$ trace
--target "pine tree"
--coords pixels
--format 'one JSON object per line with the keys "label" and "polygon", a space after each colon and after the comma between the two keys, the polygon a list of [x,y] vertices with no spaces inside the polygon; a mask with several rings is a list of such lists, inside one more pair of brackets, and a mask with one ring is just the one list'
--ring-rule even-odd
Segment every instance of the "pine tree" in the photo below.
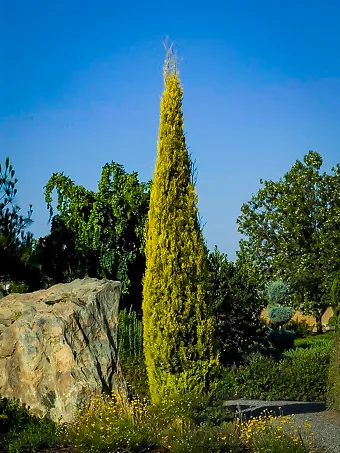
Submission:
{"label": "pine tree", "polygon": [[166,397],[187,392],[200,393],[208,389],[212,381],[218,363],[218,359],[213,339],[214,325],[210,304],[208,300],[208,271],[207,252],[198,218],[197,199],[193,182],[191,161],[187,150],[183,128],[182,98],[183,94],[175,57],[171,46],[167,53],[164,68],[164,90],[161,104],[157,159],[150,197],[150,205],[146,230],[146,270],[144,279],[143,296],[144,350],[152,401],[157,402]]}

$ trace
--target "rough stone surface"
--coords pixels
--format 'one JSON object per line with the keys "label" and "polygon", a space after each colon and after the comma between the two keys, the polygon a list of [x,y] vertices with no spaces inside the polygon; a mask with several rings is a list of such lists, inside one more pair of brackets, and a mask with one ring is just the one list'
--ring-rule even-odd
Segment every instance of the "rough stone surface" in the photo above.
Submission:
{"label": "rough stone surface", "polygon": [[117,323],[121,286],[119,282],[87,278],[76,280],[70,283],[56,285],[48,289],[26,294],[12,294],[0,300],[0,395],[11,398],[17,398],[30,407],[36,415],[47,415],[56,421],[62,416],[63,421],[70,421],[77,401],[93,392],[109,392],[120,388],[126,392],[126,385],[121,373],[117,358]]}

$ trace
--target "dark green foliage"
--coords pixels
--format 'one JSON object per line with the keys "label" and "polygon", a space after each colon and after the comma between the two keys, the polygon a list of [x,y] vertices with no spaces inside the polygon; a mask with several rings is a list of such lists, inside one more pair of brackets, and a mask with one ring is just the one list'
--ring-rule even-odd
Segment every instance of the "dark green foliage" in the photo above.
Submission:
{"label": "dark green foliage", "polygon": [[277,361],[272,358],[259,355],[254,355],[247,364],[238,368],[235,366],[225,372],[223,388],[225,395],[232,398],[237,397],[271,400],[319,401],[325,401],[327,385],[327,378],[330,355],[330,344],[326,345],[328,346],[294,350],[285,353],[282,359]]}
{"label": "dark green foliage", "polygon": [[327,403],[329,407],[335,410],[340,410],[340,317],[337,316],[335,329],[333,351],[332,349],[331,359],[328,378],[328,386]]}
{"label": "dark green foliage", "polygon": [[122,370],[130,391],[131,395],[136,395],[141,398],[145,397],[149,397],[148,379],[146,369],[143,353],[143,338],[142,334],[143,330],[142,321],[135,312],[129,312],[125,309],[120,311],[118,322],[118,350],[119,358]]}
{"label": "dark green foliage", "polygon": [[294,341],[296,337],[296,335],[294,331],[288,330],[281,330],[273,329],[268,332],[268,339],[272,346],[282,352],[283,351],[288,349],[292,349],[294,346]]}
{"label": "dark green foliage", "polygon": [[337,322],[337,317],[334,313],[328,320],[327,326],[328,325],[330,327],[335,327]]}
{"label": "dark green foliage", "polygon": [[32,451],[46,447],[59,447],[65,443],[65,431],[62,426],[47,419],[34,416],[27,407],[18,401],[0,397],[0,411],[1,419],[6,421],[4,422],[1,431],[5,433],[3,445],[8,452]]}
{"label": "dark green foliage", "polygon": [[177,418],[182,418],[195,424],[208,423],[211,425],[219,425],[227,421],[231,421],[233,417],[232,413],[224,409],[222,405],[223,402],[217,396],[206,394],[199,395],[195,393],[189,392],[183,395],[178,395],[170,399],[166,399],[161,402],[151,407],[151,412],[154,417],[158,417],[164,421],[169,422]]}
{"label": "dark green foliage", "polygon": [[57,283],[64,283],[69,282],[77,278],[81,278],[87,274],[92,275],[97,264],[96,255],[82,255],[76,248],[76,237],[74,232],[68,228],[59,215],[55,215],[51,221],[51,230],[48,235],[39,239],[36,244],[34,258],[40,266],[42,277],[41,287],[48,287]]}
{"label": "dark green foliage", "polygon": [[339,312],[340,306],[340,276],[336,276],[333,281],[331,288],[330,294],[331,298],[331,303],[335,314],[339,314],[340,316],[340,310]]}
{"label": "dark green foliage", "polygon": [[47,419],[42,418],[40,419],[33,419],[26,425],[22,427],[17,427],[10,431],[5,442],[5,448],[10,453],[17,453],[21,451],[36,451],[43,448],[61,447],[61,446],[65,445],[65,429],[52,421]]}
{"label": "dark green foliage", "polygon": [[142,399],[145,397],[149,399],[150,395],[149,389],[148,378],[144,357],[140,356],[141,357],[127,357],[120,360],[120,363],[123,375],[127,383],[130,395],[133,396],[135,395]]}
{"label": "dark green foliage", "polygon": [[333,323],[335,327],[333,352],[332,350],[331,360],[329,372],[327,402],[329,407],[336,410],[340,410],[340,278],[336,277],[333,282],[331,290],[332,303],[334,312],[333,317],[334,321]]}
{"label": "dark green foliage", "polygon": [[293,316],[293,311],[290,307],[286,307],[277,305],[270,308],[268,315],[270,322],[275,325],[280,326],[289,322]]}
{"label": "dark green foliage", "polygon": [[286,303],[288,299],[288,295],[289,293],[287,284],[279,280],[278,280],[270,282],[267,286],[267,294],[268,298],[271,303],[282,304]]}
{"label": "dark green foliage", "polygon": [[249,349],[263,342],[265,336],[264,325],[260,317],[265,302],[252,278],[248,268],[239,257],[235,264],[227,259],[227,255],[220,252],[216,246],[209,256],[209,270],[211,289],[211,295],[214,313],[216,320],[216,335],[219,347],[221,363],[225,365],[240,362],[243,353]]}
{"label": "dark green foliage", "polygon": [[283,326],[284,329],[294,331],[296,335],[296,338],[305,338],[312,334],[312,327],[304,320],[298,321],[300,320],[290,320],[287,324]]}
{"label": "dark green foliage", "polygon": [[[132,306],[137,310],[141,310],[142,284],[142,279],[145,268],[145,260],[143,252],[144,244],[144,227],[149,205],[149,183],[139,182],[137,172],[127,173],[121,165],[113,162],[104,165],[96,193],[76,184],[62,173],[53,174],[45,187],[45,197],[51,218],[53,218],[52,199],[53,190],[57,191],[57,210],[60,215],[53,226],[53,234],[40,245],[45,257],[49,256],[51,250],[51,261],[61,264],[59,274],[53,275],[53,268],[47,271],[52,278],[64,279],[73,278],[75,274],[82,277],[87,276],[122,281],[122,306]],[[49,268],[45,258],[45,269]]]}
{"label": "dark green foliage", "polygon": [[138,317],[137,313],[133,311],[128,312],[124,309],[119,312],[118,325],[118,351],[119,357],[121,361],[127,359],[134,358],[138,358],[142,357],[143,351],[143,329],[142,320]]}
{"label": "dark green foliage", "polygon": [[315,348],[320,348],[327,347],[331,348],[332,345],[334,340],[334,332],[327,332],[320,335],[313,335],[306,338],[300,338],[295,341],[295,347],[299,349],[301,348],[306,349]]}
{"label": "dark green foliage", "polygon": [[19,402],[18,400],[5,398],[0,396],[0,414],[7,416],[9,426],[22,426],[26,424],[30,421],[32,417],[27,407]]}

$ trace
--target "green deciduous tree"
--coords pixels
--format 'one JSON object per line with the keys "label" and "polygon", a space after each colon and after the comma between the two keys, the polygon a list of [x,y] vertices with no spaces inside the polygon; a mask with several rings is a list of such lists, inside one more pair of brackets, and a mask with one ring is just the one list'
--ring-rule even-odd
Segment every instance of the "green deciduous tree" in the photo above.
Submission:
{"label": "green deciduous tree", "polygon": [[289,284],[292,295],[292,301],[297,308],[316,317],[318,332],[322,331],[321,317],[330,302],[330,290],[335,274],[340,268],[340,168],[338,164],[333,170],[331,174],[321,173],[322,158],[318,153],[311,151],[304,157],[304,162],[297,160],[291,169],[278,181],[261,181],[262,187],[241,209],[242,213],[238,219],[239,231],[246,237],[240,241],[241,252],[248,255],[256,270],[260,282],[268,281],[281,278]]}
{"label": "green deciduous tree", "polygon": [[157,161],[150,196],[150,207],[146,230],[146,271],[144,280],[143,297],[144,351],[152,400],[156,402],[168,395],[187,392],[200,392],[208,389],[218,361],[213,342],[214,324],[211,308],[208,301],[208,274],[207,253],[198,219],[197,198],[192,180],[191,164],[186,145],[183,129],[182,99],[183,94],[176,65],[176,59],[171,48],[167,54],[164,71],[164,82],[165,86],[161,103]]}
{"label": "green deciduous tree", "polygon": [[[52,201],[53,189],[57,190],[57,209],[59,217],[59,228],[65,228],[68,236],[65,240],[74,239],[76,262],[71,263],[67,266],[76,266],[69,273],[81,276],[88,275],[92,277],[113,279],[122,281],[123,302],[128,306],[132,304],[135,309],[141,308],[142,278],[145,267],[145,259],[143,254],[144,240],[144,227],[149,205],[149,183],[139,182],[137,172],[127,173],[121,165],[114,162],[103,167],[97,193],[76,184],[62,173],[53,174],[45,187],[45,198],[52,218],[53,214]],[[61,256],[59,249],[59,258],[66,258]]]}
{"label": "green deciduous tree", "polygon": [[221,364],[226,365],[233,363],[239,363],[242,358],[242,354],[262,341],[265,337],[264,325],[261,319],[261,313],[265,305],[265,300],[255,281],[251,279],[251,274],[246,264],[239,258],[236,263],[228,260],[227,255],[220,252],[216,246],[209,254],[209,264],[211,291],[214,315],[216,319],[216,335],[220,352]]}

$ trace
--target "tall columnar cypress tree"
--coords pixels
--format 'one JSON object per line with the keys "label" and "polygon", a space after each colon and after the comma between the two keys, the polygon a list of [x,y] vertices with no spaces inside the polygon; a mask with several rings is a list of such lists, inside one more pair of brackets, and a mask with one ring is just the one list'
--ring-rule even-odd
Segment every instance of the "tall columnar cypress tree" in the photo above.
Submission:
{"label": "tall columnar cypress tree", "polygon": [[191,173],[192,168],[186,145],[183,129],[183,120],[182,105],[183,93],[176,64],[176,58],[171,47],[167,53],[164,69],[164,90],[161,104],[157,159],[150,197],[150,205],[146,230],[146,270],[144,279],[143,298],[144,350],[152,401],[157,402],[166,397],[190,391],[199,393],[209,388],[218,362],[213,339],[214,323],[208,298],[208,276],[207,253],[198,219],[197,199]]}

